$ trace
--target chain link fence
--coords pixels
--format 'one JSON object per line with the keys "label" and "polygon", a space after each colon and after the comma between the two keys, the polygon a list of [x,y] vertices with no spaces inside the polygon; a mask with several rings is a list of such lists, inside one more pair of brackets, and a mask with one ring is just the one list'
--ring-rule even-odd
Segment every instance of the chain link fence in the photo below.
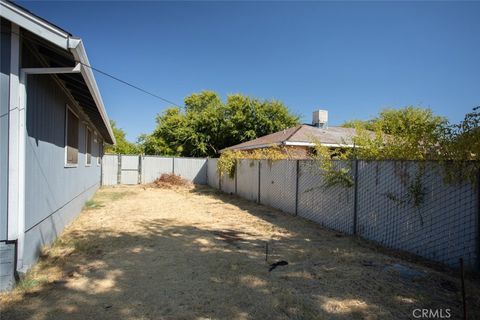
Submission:
{"label": "chain link fence", "polygon": [[[351,187],[350,188],[339,185],[328,186],[317,163],[309,160],[300,160],[299,165],[298,198],[298,215],[318,223],[328,228],[344,232],[350,234],[354,233],[354,195],[355,189]],[[334,166],[336,170],[343,168],[351,168],[353,162],[347,161],[335,161]]]}
{"label": "chain link fence", "polygon": [[463,257],[466,268],[480,270],[479,254],[480,246],[479,231],[480,207],[479,182],[446,183],[440,164],[433,162],[395,161],[334,161],[333,165],[337,169],[344,168],[348,170],[352,185],[330,184],[316,162],[312,160],[288,160],[274,161],[242,160],[237,162],[236,174],[233,179],[225,175],[219,178],[216,166],[216,159],[208,159],[208,182],[213,188],[218,188],[227,193],[236,194],[248,200],[255,201],[316,222],[325,227],[349,234],[354,234],[388,247],[409,252],[454,267],[458,267],[459,258]]}
{"label": "chain link fence", "polygon": [[357,233],[362,237],[389,247],[413,253],[438,262],[457,267],[461,256],[467,265],[474,266],[477,260],[478,230],[478,186],[474,186],[471,182],[455,183],[445,183],[441,165],[435,162],[423,163],[408,161],[396,161],[370,162],[360,161],[358,168],[358,226]]}
{"label": "chain link fence", "polygon": [[219,175],[217,168],[217,159],[160,157],[156,156],[104,155],[102,166],[102,185],[150,183],[164,173],[175,173],[197,184],[207,184],[215,188],[316,222],[325,227],[349,234],[354,234],[388,247],[412,253],[457,268],[460,256],[464,259],[467,268],[480,270],[480,241],[479,237],[480,201],[478,182],[446,183],[442,171],[444,165],[434,162],[392,161],[333,161],[334,168],[347,170],[351,184],[331,184],[316,162],[312,160],[283,160],[279,161],[257,160],[237,160],[235,176]]}
{"label": "chain link fence", "polygon": [[288,213],[295,214],[296,208],[296,174],[297,162],[294,160],[275,161],[261,160],[260,162],[260,191],[259,193],[260,203],[272,207],[276,208]]}
{"label": "chain link fence", "polygon": [[236,178],[238,175],[235,176],[235,178],[231,178],[228,174],[222,174],[224,175],[220,175],[220,190],[226,193],[231,194],[236,194]]}
{"label": "chain link fence", "polygon": [[237,162],[236,172],[237,180],[237,194],[241,197],[254,202],[259,202],[259,184],[260,162],[256,160],[250,160],[244,159]]}

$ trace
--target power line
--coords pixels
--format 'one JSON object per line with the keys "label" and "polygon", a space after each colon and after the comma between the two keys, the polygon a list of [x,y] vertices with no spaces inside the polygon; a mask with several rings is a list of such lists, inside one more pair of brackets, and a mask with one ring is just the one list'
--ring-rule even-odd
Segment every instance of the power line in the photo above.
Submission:
{"label": "power line", "polygon": [[[144,93],[154,97],[162,101],[173,105],[180,108],[184,108],[184,106],[183,106],[165,98],[146,90],[139,87],[119,78],[99,69],[86,64],[79,61],[76,61],[76,63],[80,63],[82,65],[100,73],[117,81],[133,88]],[[29,40],[31,39],[27,36],[12,31],[12,33],[13,33],[20,37]]]}
{"label": "power line", "polygon": [[182,107],[180,105],[174,102],[148,91],[130,83],[119,78],[99,69],[86,64],[79,61],[75,61],[80,64],[100,73],[117,81],[131,87],[144,93],[154,97],[160,100],[168,103],[178,107]]}

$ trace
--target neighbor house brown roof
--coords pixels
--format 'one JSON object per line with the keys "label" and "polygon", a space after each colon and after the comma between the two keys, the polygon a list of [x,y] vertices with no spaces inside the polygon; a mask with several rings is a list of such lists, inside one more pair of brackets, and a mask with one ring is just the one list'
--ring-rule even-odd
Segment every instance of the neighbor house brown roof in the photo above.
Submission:
{"label": "neighbor house brown roof", "polygon": [[321,128],[310,125],[304,124],[298,126],[283,130],[242,143],[221,150],[221,152],[228,150],[244,150],[268,147],[275,145],[298,146],[304,146],[309,147],[314,146],[314,142],[319,141],[322,145],[334,147],[353,147],[352,139],[356,134],[356,130],[352,128],[336,127]]}

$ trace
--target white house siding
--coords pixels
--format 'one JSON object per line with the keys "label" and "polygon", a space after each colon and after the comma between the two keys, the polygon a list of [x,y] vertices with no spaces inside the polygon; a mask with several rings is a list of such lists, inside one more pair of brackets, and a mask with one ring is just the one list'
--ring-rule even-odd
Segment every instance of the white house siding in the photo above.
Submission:
{"label": "white house siding", "polygon": [[42,246],[49,244],[59,235],[66,225],[72,221],[81,210],[85,202],[93,195],[100,185],[101,167],[97,165],[98,145],[93,138],[91,166],[86,166],[85,141],[86,120],[77,108],[76,112],[79,117],[79,146],[78,167],[65,167],[65,119],[66,105],[75,106],[51,76],[47,75],[28,76],[27,89],[27,130],[26,153],[26,175],[25,234],[23,262],[23,269],[27,268],[34,263]]}

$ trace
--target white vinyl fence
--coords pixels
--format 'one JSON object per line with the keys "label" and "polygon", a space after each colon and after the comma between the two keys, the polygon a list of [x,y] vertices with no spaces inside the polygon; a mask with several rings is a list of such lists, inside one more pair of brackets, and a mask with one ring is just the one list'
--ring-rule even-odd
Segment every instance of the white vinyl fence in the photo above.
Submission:
{"label": "white vinyl fence", "polygon": [[124,155],[103,155],[102,170],[102,185],[110,185],[127,184],[125,185],[150,183],[165,173],[173,173],[191,181],[196,184],[207,184],[207,162],[205,158],[184,158],[151,156]]}

